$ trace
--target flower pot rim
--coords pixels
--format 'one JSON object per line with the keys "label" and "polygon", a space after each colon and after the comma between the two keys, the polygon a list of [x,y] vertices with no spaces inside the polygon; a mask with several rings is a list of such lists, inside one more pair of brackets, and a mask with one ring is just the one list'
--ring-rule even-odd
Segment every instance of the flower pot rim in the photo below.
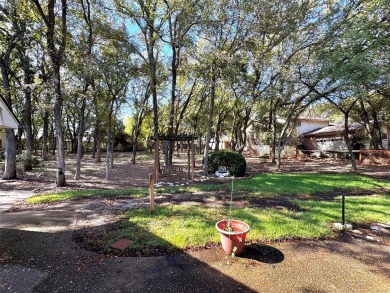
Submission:
{"label": "flower pot rim", "polygon": [[220,228],[218,225],[223,222],[227,222],[230,220],[225,219],[217,222],[215,226],[218,231],[226,235],[240,235],[248,233],[250,230],[250,228],[248,224],[242,221],[238,220],[231,219],[230,222],[235,222],[243,225],[242,227],[242,231],[226,231]]}

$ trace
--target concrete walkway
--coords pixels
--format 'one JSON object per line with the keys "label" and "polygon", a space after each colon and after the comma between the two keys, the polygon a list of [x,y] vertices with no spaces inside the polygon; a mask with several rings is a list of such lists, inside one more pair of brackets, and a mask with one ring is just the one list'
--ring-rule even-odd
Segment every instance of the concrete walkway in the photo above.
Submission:
{"label": "concrete walkway", "polygon": [[114,220],[111,213],[92,200],[61,203],[42,208],[33,208],[27,207],[0,214],[0,292],[241,292],[366,292],[385,293],[390,292],[390,246],[356,239],[324,241],[290,242],[252,245],[246,247],[242,257],[227,258],[221,249],[214,249],[156,257],[110,257],[80,249],[72,239],[73,232],[90,226],[103,225]]}
{"label": "concrete walkway", "polygon": [[0,214],[6,212],[7,212],[11,209],[13,204],[17,203],[22,202],[27,198],[32,196],[34,194],[33,191],[18,190],[16,191],[4,191],[0,190]]}

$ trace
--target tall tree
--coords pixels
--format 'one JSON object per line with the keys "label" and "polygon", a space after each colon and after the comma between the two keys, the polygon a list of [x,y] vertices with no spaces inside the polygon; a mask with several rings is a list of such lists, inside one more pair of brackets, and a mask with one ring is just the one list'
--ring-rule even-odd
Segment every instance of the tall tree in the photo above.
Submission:
{"label": "tall tree", "polygon": [[37,0],[29,0],[35,4],[36,10],[46,26],[46,49],[51,61],[53,87],[55,92],[54,109],[54,119],[57,154],[56,152],[57,163],[56,182],[57,186],[61,187],[66,185],[65,174],[65,146],[62,125],[62,117],[63,97],[61,89],[61,67],[63,63],[63,58],[67,40],[67,0],[62,0],[58,4],[56,0],[48,0],[46,6],[44,6]]}
{"label": "tall tree", "polygon": [[[33,143],[32,120],[32,101],[33,79],[33,74],[34,74],[31,63],[30,57],[25,50],[27,47],[27,43],[32,42],[31,37],[29,40],[25,33],[27,29],[23,29],[23,32],[21,38],[20,45],[18,48],[19,53],[24,75],[24,82],[23,89],[25,98],[24,109],[24,125],[25,135],[26,157],[24,169],[27,171],[32,170],[32,159]],[[25,20],[20,24],[24,27],[26,27]]]}
{"label": "tall tree", "polygon": [[113,29],[111,31],[112,38],[102,49],[101,59],[97,61],[104,88],[105,96],[106,120],[106,179],[110,179],[110,175],[112,151],[112,143],[114,126],[113,122],[119,107],[123,102],[127,91],[127,87],[129,83],[131,71],[131,66],[130,62],[131,58],[131,52],[127,46],[123,34],[119,30]]}
{"label": "tall tree", "polygon": [[[0,29],[1,38],[0,45],[0,65],[2,81],[2,91],[0,92],[10,109],[12,109],[12,91],[10,83],[10,76],[9,72],[11,60],[11,53],[16,48],[18,40],[22,37],[23,29],[19,26],[17,10],[18,5],[15,1],[11,1],[5,4],[0,4],[0,12],[5,16],[0,21],[4,23]],[[6,151],[5,170],[2,179],[12,179],[16,178],[16,143],[15,134],[13,129],[6,129]]]}
{"label": "tall tree", "polygon": [[[170,79],[171,83],[170,94],[170,106],[168,126],[168,136],[178,135],[175,133],[175,125],[176,115],[178,112],[179,100],[182,96],[178,95],[178,91],[177,84],[183,57],[182,56],[186,47],[192,44],[191,34],[194,38],[192,29],[199,21],[201,17],[199,13],[199,5],[197,5],[197,1],[188,1],[164,0],[164,7],[167,20],[168,31],[167,36],[162,36],[162,41],[168,44],[171,52],[170,57]],[[165,158],[165,164],[170,165],[172,164],[174,141],[164,141],[167,145]]]}
{"label": "tall tree", "polygon": [[[94,88],[94,79],[92,74],[86,73],[84,77],[84,83],[83,88],[81,94],[81,105],[79,113],[78,125],[77,144],[77,156],[75,178],[78,181],[81,177],[81,161],[84,152],[83,141],[86,125],[86,113],[88,90],[90,87]],[[84,53],[85,51],[85,59],[90,65],[92,62],[92,51],[94,43],[93,27],[91,13],[92,8],[90,0],[80,0],[80,4],[82,9],[82,17],[85,23],[87,34],[86,32],[85,44],[81,44],[81,48]]]}
{"label": "tall tree", "polygon": [[132,108],[134,112],[133,119],[131,129],[128,134],[131,134],[132,142],[132,164],[136,164],[136,158],[138,142],[140,137],[143,123],[144,120],[147,115],[150,114],[150,108],[148,104],[150,96],[150,86],[149,81],[146,86],[140,86],[144,81],[142,76],[137,77],[139,78],[135,77],[134,82],[131,93],[132,97],[133,97],[131,103],[133,104]]}
{"label": "tall tree", "polygon": [[[158,142],[159,128],[159,123],[158,110],[159,106],[158,101],[158,92],[157,88],[158,84],[158,64],[159,42],[161,30],[165,23],[166,17],[161,17],[160,1],[156,0],[137,0],[130,4],[132,5],[127,4],[122,0],[115,0],[116,6],[119,11],[138,28],[141,37],[140,39],[130,40],[130,42],[134,50],[147,66],[150,82],[150,86],[152,98],[154,129],[154,135],[156,146],[156,150],[158,150],[159,140]],[[155,151],[155,162],[159,165],[159,151]],[[155,173],[159,172],[159,166],[155,166]],[[141,43],[134,42],[137,40]],[[159,174],[155,174],[157,179],[158,175]]]}
{"label": "tall tree", "polygon": [[207,2],[204,8],[208,17],[204,22],[205,26],[201,26],[201,32],[199,35],[202,41],[197,43],[204,46],[200,50],[205,52],[201,58],[200,65],[204,72],[207,79],[206,84],[208,84],[210,93],[209,98],[209,110],[204,151],[203,164],[203,172],[206,177],[208,173],[208,160],[214,113],[214,107],[216,95],[216,90],[218,83],[218,79],[222,76],[222,72],[231,65],[245,40],[248,32],[246,28],[245,16],[240,9],[240,1],[235,2],[229,1],[222,1],[217,3],[213,3]]}

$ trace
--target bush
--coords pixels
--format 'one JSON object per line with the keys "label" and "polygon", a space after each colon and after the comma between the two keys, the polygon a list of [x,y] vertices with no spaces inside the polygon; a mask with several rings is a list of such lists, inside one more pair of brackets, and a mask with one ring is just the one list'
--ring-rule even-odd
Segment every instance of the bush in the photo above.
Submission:
{"label": "bush", "polygon": [[246,170],[246,160],[242,155],[237,152],[232,151],[228,150],[222,150],[220,151],[212,152],[209,156],[209,172],[214,174],[218,169],[218,167],[222,166],[226,166],[231,176],[240,177],[244,177]]}
{"label": "bush", "polygon": [[[22,151],[22,153],[16,155],[16,160],[17,162],[21,162],[26,163],[27,158],[26,157],[26,152],[24,151]],[[36,166],[39,165],[40,161],[39,157],[35,156],[32,156],[31,158],[31,162],[32,166]]]}

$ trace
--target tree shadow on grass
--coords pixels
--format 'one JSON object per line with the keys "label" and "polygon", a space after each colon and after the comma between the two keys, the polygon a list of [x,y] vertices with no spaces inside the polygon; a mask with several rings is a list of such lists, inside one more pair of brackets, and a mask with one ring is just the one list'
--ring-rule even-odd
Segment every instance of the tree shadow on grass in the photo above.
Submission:
{"label": "tree shadow on grass", "polygon": [[[0,249],[1,253],[0,262],[0,291],[10,288],[20,292],[161,292],[255,292],[247,286],[229,277],[222,272],[218,271],[207,264],[207,260],[198,259],[186,253],[176,253],[153,257],[124,257],[100,254],[95,252],[88,251],[77,245],[72,240],[72,229],[51,233],[2,228],[0,232]],[[162,241],[158,237],[140,228],[141,234],[157,241]],[[100,230],[109,229],[108,225],[103,225],[94,228]],[[88,229],[74,231],[73,233],[84,232]]]}

